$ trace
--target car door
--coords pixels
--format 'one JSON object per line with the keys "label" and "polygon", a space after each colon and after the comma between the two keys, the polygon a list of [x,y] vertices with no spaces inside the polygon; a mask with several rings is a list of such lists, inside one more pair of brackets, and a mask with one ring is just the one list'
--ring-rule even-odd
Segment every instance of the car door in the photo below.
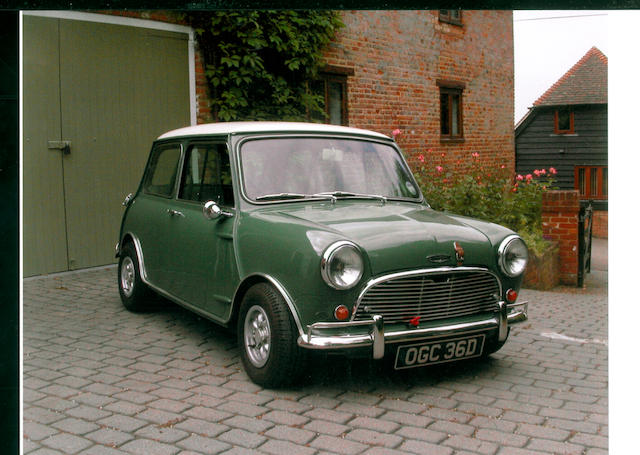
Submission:
{"label": "car door", "polygon": [[[238,281],[238,277],[233,244],[233,227],[235,220],[234,196],[232,185],[232,176],[228,150],[225,142],[218,141],[190,143],[186,150],[177,198],[172,201],[168,234],[166,241],[166,269],[168,273],[167,291],[179,299],[183,303],[204,311],[217,319],[226,320]],[[214,201],[227,214],[211,220],[203,215],[204,204],[209,201]]]}
{"label": "car door", "polygon": [[164,289],[168,280],[168,273],[165,265],[167,261],[165,243],[168,234],[171,220],[169,215],[174,197],[178,178],[178,170],[182,152],[182,145],[178,143],[165,143],[154,145],[139,193],[133,202],[134,206],[128,216],[128,224],[139,240],[147,278],[154,286]]}

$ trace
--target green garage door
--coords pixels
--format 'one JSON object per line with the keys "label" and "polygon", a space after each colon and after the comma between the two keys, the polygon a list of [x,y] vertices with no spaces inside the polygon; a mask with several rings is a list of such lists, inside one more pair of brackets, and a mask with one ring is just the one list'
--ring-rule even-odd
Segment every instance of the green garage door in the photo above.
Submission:
{"label": "green garage door", "polygon": [[166,130],[188,125],[190,121],[189,54],[188,34],[128,26],[24,15],[23,36],[23,250],[24,276],[63,271],[112,263],[123,209],[121,203],[125,196],[136,189],[153,139]]}

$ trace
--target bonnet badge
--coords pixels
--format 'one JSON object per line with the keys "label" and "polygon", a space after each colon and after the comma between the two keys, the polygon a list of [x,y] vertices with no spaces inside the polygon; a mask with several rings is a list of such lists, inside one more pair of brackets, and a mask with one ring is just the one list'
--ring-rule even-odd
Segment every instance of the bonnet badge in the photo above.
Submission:
{"label": "bonnet badge", "polygon": [[457,242],[453,242],[455,253],[457,265],[460,266],[464,263],[464,250],[462,246]]}

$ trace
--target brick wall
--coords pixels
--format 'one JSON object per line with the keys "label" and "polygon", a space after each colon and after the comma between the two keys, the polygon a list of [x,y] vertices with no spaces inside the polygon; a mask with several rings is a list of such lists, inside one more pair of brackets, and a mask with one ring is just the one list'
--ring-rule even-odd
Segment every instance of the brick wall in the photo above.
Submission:
{"label": "brick wall", "polygon": [[[463,11],[462,26],[440,23],[437,11],[342,11],[342,19],[345,24],[325,53],[327,65],[354,70],[348,78],[348,105],[350,126],[375,130],[389,135],[397,127],[402,133],[397,139],[411,165],[416,165],[418,155],[430,149],[438,156],[444,153],[443,165],[455,167],[458,161],[468,161],[471,153],[478,152],[482,160],[498,166],[504,164],[510,169],[515,169],[515,152],[513,123],[514,101],[514,70],[512,13],[508,11]],[[464,84],[463,99],[463,117],[464,141],[459,143],[440,142],[440,110],[438,80],[455,81]],[[196,88],[198,124],[212,121],[202,56],[196,46]],[[110,14],[183,24],[179,14],[168,11],[109,11]]]}
{"label": "brick wall", "polygon": [[608,211],[594,211],[593,214],[592,233],[593,237],[602,238],[608,238]]}
{"label": "brick wall", "polygon": [[[455,167],[458,160],[467,161],[472,152],[478,152],[481,159],[496,165],[504,164],[514,170],[514,131],[513,127],[514,97],[514,75],[512,12],[508,11],[463,11],[463,27],[439,22],[437,11],[349,11],[341,13],[345,26],[325,54],[328,65],[353,69],[354,74],[348,78],[349,125],[374,130],[388,134],[398,127],[403,133],[396,139],[412,165],[416,165],[418,155],[430,149],[438,156],[445,153],[444,164]],[[438,79],[464,83],[463,107],[464,143],[445,143],[440,141],[440,111]]]}
{"label": "brick wall", "polygon": [[574,190],[556,190],[543,193],[542,216],[543,235],[548,238],[558,243],[559,264],[558,269],[560,283],[573,286],[577,285],[578,271],[578,255],[579,251],[578,238],[578,227],[580,206],[579,202],[578,191]]}

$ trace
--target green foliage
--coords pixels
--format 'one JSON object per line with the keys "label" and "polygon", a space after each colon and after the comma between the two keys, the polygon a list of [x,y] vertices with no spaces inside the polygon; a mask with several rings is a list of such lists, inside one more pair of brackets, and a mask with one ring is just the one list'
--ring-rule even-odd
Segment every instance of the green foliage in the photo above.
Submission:
{"label": "green foliage", "polygon": [[319,10],[300,11],[216,11],[187,13],[187,19],[196,30],[198,41],[204,55],[207,77],[211,91],[212,109],[216,118],[223,121],[238,120],[304,120],[311,116],[324,117],[324,93],[313,93],[309,88],[309,82],[316,78],[323,64],[322,53],[342,25],[338,12]]}
{"label": "green foliage", "polygon": [[526,241],[531,252],[540,255],[550,244],[543,238],[541,217],[543,192],[552,188],[556,172],[554,168],[538,170],[525,176],[512,174],[505,165],[493,166],[482,161],[477,153],[472,153],[469,161],[458,161],[454,169],[442,163],[444,155],[436,156],[430,151],[425,155],[419,155],[420,165],[415,174],[426,199],[435,210],[443,210],[458,214],[477,218],[503,225],[519,233]]}

